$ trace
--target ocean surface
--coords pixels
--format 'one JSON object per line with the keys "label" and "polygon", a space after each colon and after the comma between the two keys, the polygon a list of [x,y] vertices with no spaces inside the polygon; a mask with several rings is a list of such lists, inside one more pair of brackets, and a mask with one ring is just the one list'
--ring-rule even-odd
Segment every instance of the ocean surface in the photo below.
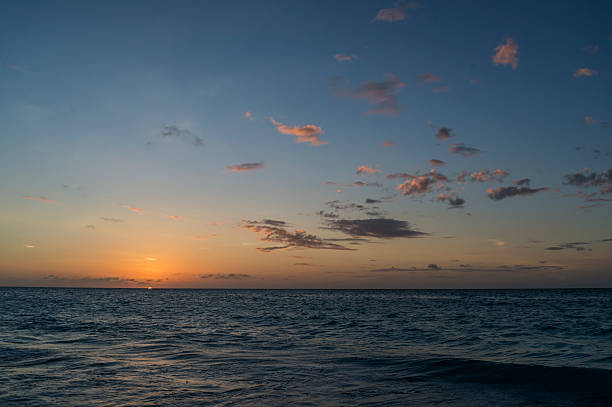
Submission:
{"label": "ocean surface", "polygon": [[242,405],[269,406],[612,406],[612,290],[191,290],[0,288],[0,406],[19,406],[219,406]]}

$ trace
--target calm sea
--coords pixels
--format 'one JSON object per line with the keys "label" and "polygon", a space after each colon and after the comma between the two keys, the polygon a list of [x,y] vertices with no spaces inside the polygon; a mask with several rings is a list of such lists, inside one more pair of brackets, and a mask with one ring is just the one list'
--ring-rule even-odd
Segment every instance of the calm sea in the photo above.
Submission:
{"label": "calm sea", "polygon": [[0,405],[35,406],[149,406],[234,405],[373,406],[597,406],[612,405],[612,290],[353,290],[183,290],[0,288]]}

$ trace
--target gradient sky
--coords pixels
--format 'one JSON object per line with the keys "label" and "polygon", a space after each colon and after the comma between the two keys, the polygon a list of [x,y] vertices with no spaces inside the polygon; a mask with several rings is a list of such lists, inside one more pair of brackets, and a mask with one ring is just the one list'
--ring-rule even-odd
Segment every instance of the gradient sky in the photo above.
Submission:
{"label": "gradient sky", "polygon": [[45,2],[22,1],[5,4],[0,19],[0,285],[123,287],[257,287],[284,288],[611,287],[612,281],[612,4],[608,2],[485,1],[209,2],[199,1]]}

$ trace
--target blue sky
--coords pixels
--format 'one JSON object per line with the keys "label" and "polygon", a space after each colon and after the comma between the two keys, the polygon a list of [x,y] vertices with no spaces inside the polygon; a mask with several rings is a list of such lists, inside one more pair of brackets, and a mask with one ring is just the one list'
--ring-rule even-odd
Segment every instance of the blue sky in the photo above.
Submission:
{"label": "blue sky", "polygon": [[[58,276],[57,284],[79,284],[79,276],[115,277],[175,286],[194,286],[229,283],[244,286],[281,286],[283,272],[293,286],[439,286],[446,273],[465,286],[513,286],[582,284],[587,272],[590,285],[609,285],[611,260],[604,240],[611,237],[609,178],[599,178],[596,184],[573,184],[563,177],[589,167],[589,175],[609,170],[612,157],[612,112],[611,62],[612,6],[604,2],[388,2],[131,2],[21,2],[8,5],[0,18],[0,201],[2,217],[0,284],[50,284],[49,275]],[[350,253],[320,250],[294,243],[274,254],[253,250],[262,236],[244,228],[243,220],[282,219],[288,231],[304,229],[325,240],[343,232],[332,219],[369,219],[403,220],[429,237],[416,239],[377,235]],[[382,200],[376,216],[345,209],[329,220],[316,214],[335,200],[363,204],[366,198]],[[147,276],[148,266],[135,271],[130,259],[173,246],[172,258],[189,258],[188,265],[156,258],[155,277]],[[397,188],[404,180],[426,180],[432,158],[446,163],[434,169],[448,179],[414,194]],[[516,265],[551,264],[560,270],[537,270],[532,273],[506,273],[504,279],[485,272],[502,260]],[[510,187],[522,178],[530,178],[529,189],[549,188],[498,200],[490,199],[487,190]],[[283,134],[271,118],[296,132],[315,125],[324,144],[297,143],[293,134]],[[456,183],[458,175],[500,169],[509,173],[500,181]],[[477,251],[480,273],[452,273],[452,261]],[[295,255],[306,251],[310,266],[291,267],[277,275],[268,271]],[[419,267],[444,263],[438,271],[367,273],[372,269]],[[185,238],[215,234],[206,244],[209,260]],[[394,104],[385,114],[367,114],[376,96]],[[448,151],[459,143],[481,150],[468,158]],[[454,209],[435,199],[442,192],[466,201]],[[225,172],[227,166],[264,162],[256,171]],[[252,277],[241,279],[201,279],[201,275],[228,275],[232,270]],[[494,61],[499,46],[509,47],[513,60]],[[583,242],[582,249],[545,250],[572,242]],[[119,241],[139,247],[133,256],[122,252]],[[438,129],[451,128],[450,140],[435,139]],[[226,221],[223,231],[209,231],[207,224]],[[380,172],[358,176],[358,167],[367,166]],[[244,263],[233,264],[233,254],[246,251]],[[125,206],[143,209],[131,220]],[[392,173],[407,173],[414,178],[387,179]],[[180,226],[164,218],[180,215]],[[370,87],[396,86],[377,93]],[[113,226],[101,218],[122,219]],[[345,187],[357,181],[373,185]],[[452,255],[439,250],[449,244]],[[384,258],[373,255],[384,247]],[[164,128],[177,130],[164,137]],[[53,202],[24,197],[45,197]]]}

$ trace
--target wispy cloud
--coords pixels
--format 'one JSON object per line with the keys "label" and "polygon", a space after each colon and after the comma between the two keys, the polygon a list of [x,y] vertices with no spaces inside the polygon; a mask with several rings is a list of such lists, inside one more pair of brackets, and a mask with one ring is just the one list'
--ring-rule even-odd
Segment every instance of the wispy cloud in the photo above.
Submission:
{"label": "wispy cloud", "polygon": [[393,141],[386,141],[381,144],[385,147],[395,147],[396,145],[397,144]]}
{"label": "wispy cloud", "polygon": [[358,59],[358,56],[354,54],[346,55],[348,54],[338,53],[331,56],[337,61],[342,62],[349,61],[353,60]]}
{"label": "wispy cloud", "polygon": [[280,243],[281,246],[263,247],[256,249],[263,252],[270,252],[276,250],[296,248],[321,249],[342,250],[353,250],[332,242],[307,233],[305,230],[298,230],[291,232],[286,229],[287,225],[285,221],[264,220],[260,221],[242,221],[241,227],[258,234],[261,241]]}
{"label": "wispy cloud", "polygon": [[421,84],[440,82],[441,78],[438,76],[431,73],[423,73],[425,74],[418,75],[416,78],[417,83],[423,85]]}
{"label": "wispy cloud", "polygon": [[144,209],[139,208],[128,205],[123,205],[121,206],[131,211],[135,212],[140,213],[144,211]]}
{"label": "wispy cloud", "polygon": [[160,132],[161,136],[165,138],[177,139],[181,140],[188,141],[193,145],[199,147],[203,146],[203,140],[199,136],[195,135],[188,129],[175,124],[164,124]]}
{"label": "wispy cloud", "polygon": [[124,220],[119,218],[105,217],[101,217],[100,219],[106,222],[112,222],[119,223],[124,222]]}
{"label": "wispy cloud", "polygon": [[369,81],[361,84],[358,89],[353,90],[344,88],[336,89],[337,94],[346,98],[359,99],[367,99],[373,107],[365,113],[367,114],[393,116],[397,115],[399,108],[396,94],[406,87],[404,83],[400,81],[392,74],[385,74],[386,80],[382,82]]}
{"label": "wispy cloud", "polygon": [[472,156],[481,152],[481,150],[475,147],[466,145],[463,143],[459,143],[455,144],[452,144],[449,150],[450,153],[462,155],[460,156],[464,157],[468,157]]}
{"label": "wispy cloud", "polygon": [[593,55],[598,53],[600,49],[599,45],[595,44],[590,44],[592,45],[586,45],[586,46],[582,48],[582,50],[588,53]]}
{"label": "wispy cloud", "polygon": [[509,197],[520,196],[532,195],[536,193],[549,190],[549,188],[536,188],[534,189],[526,187],[509,186],[507,187],[502,187],[495,189],[488,189],[487,191],[488,197],[492,200],[501,200]]}
{"label": "wispy cloud", "polygon": [[253,121],[254,119],[252,112],[248,111],[247,110],[244,114],[244,118],[248,120]]}
{"label": "wispy cloud", "polygon": [[418,267],[414,266],[410,267],[397,267],[393,266],[385,268],[372,269],[371,272],[428,272],[433,271],[456,272],[524,272],[547,271],[557,271],[564,270],[564,267],[559,265],[548,265],[540,264],[532,265],[528,264],[502,265],[490,267],[485,266],[479,267],[463,264],[458,267],[446,267],[433,263],[432,263],[425,267]]}
{"label": "wispy cloud", "polygon": [[57,202],[53,199],[42,196],[32,196],[22,195],[21,198],[27,200],[31,200],[40,202],[47,203],[55,204]]}
{"label": "wispy cloud", "polygon": [[512,38],[508,38],[504,44],[500,44],[494,49],[495,53],[492,58],[494,65],[511,65],[514,70],[518,68],[518,44],[515,43]]}
{"label": "wispy cloud", "polygon": [[429,165],[432,166],[438,167],[446,165],[445,164],[445,162],[441,160],[436,159],[433,159],[429,160]]}
{"label": "wispy cloud", "polygon": [[569,249],[577,251],[583,251],[588,250],[583,246],[589,245],[592,243],[590,242],[582,242],[578,241],[580,242],[575,242],[561,243],[555,246],[548,247],[544,250],[553,251],[558,251],[565,250]]}
{"label": "wispy cloud", "polygon": [[584,67],[586,68],[581,68],[576,71],[573,75],[574,78],[586,77],[590,77],[598,75],[598,71],[594,70],[595,69],[588,68]]}
{"label": "wispy cloud", "polygon": [[237,164],[225,167],[225,171],[223,172],[245,172],[252,171],[264,168],[264,162],[257,162],[253,163],[247,163]]}
{"label": "wispy cloud", "polygon": [[380,238],[384,239],[399,238],[412,238],[425,236],[428,234],[414,230],[408,222],[389,218],[373,218],[369,219],[344,219],[328,220],[327,229],[338,231],[353,237],[366,238]]}
{"label": "wispy cloud", "polygon": [[296,143],[309,143],[313,146],[319,146],[327,144],[327,141],[323,141],[320,137],[324,132],[321,127],[315,125],[295,126],[288,126],[282,123],[276,121],[272,118],[269,120],[276,126],[278,131],[282,134],[293,135],[296,137]]}
{"label": "wispy cloud", "polygon": [[422,8],[422,6],[419,2],[411,1],[413,2],[401,3],[395,7],[390,8],[380,9],[375,17],[374,16],[373,22],[386,22],[391,23],[401,21],[405,19],[407,15],[406,9],[413,9],[413,10]]}
{"label": "wispy cloud", "polygon": [[252,277],[248,274],[230,273],[226,274],[222,273],[208,273],[210,274],[205,274],[200,276],[200,278],[205,279],[218,279],[227,280],[244,279]]}
{"label": "wispy cloud", "polygon": [[356,172],[358,174],[371,174],[380,173],[380,171],[379,169],[363,165],[359,167]]}

